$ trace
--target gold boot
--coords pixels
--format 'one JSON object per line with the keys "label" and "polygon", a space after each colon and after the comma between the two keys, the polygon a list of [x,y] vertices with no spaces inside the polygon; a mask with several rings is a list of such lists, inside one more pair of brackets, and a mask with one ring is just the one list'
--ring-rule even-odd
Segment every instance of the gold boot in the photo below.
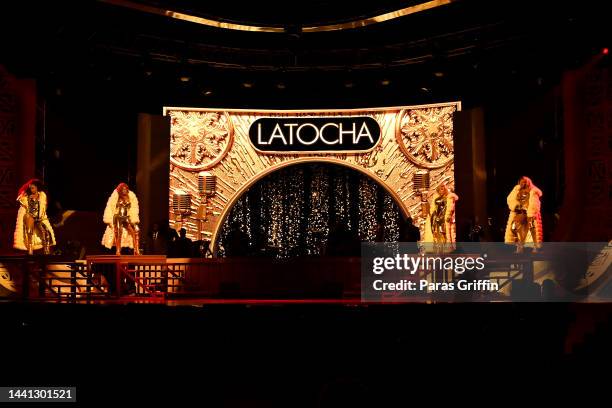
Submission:
{"label": "gold boot", "polygon": [[27,231],[24,235],[24,242],[28,255],[33,255],[33,234],[28,232]]}
{"label": "gold boot", "polygon": [[46,255],[50,255],[49,234],[46,230],[45,230],[42,231],[42,235],[43,253]]}
{"label": "gold boot", "polygon": [[116,256],[120,256],[121,254],[121,238],[116,235],[114,237],[114,242],[116,250]]}
{"label": "gold boot", "polygon": [[135,232],[133,240],[134,248],[134,255],[140,255],[139,241],[139,237],[138,232]]}

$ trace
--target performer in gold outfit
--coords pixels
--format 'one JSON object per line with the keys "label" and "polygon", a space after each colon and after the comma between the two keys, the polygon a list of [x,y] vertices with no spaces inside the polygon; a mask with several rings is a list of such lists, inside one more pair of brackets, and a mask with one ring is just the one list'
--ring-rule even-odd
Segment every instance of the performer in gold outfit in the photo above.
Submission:
{"label": "performer in gold outfit", "polygon": [[44,191],[41,190],[42,183],[36,179],[31,179],[19,189],[17,200],[19,207],[14,237],[14,248],[27,251],[29,255],[32,255],[34,250],[43,249],[45,255],[50,254],[50,247],[56,244],[54,233],[46,213],[47,203],[47,197]]}
{"label": "performer in gold outfit", "polygon": [[114,246],[116,249],[116,254],[120,256],[122,247],[134,248],[134,255],[139,255],[139,209],[137,197],[128,187],[126,183],[120,183],[113,192],[108,200],[103,219],[107,226],[102,240],[102,244],[109,249]]}
{"label": "performer in gold outfit", "polygon": [[542,222],[540,208],[540,199],[542,196],[542,191],[534,185],[530,178],[523,176],[507,197],[507,201],[510,211],[505,236],[505,243],[513,243],[517,245],[517,253],[522,252],[526,243],[533,243],[535,252],[541,246],[543,234]]}
{"label": "performer in gold outfit", "polygon": [[447,249],[451,249],[445,244],[450,244],[454,242],[454,221],[455,203],[459,198],[457,195],[449,190],[446,184],[440,184],[436,190],[436,192],[428,204],[426,213],[426,217],[424,243],[433,243],[434,252],[443,252]]}

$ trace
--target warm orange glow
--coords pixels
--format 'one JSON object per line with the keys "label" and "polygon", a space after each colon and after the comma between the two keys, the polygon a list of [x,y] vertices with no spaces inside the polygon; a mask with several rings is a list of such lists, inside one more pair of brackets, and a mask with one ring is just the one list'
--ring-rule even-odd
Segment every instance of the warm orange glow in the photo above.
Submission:
{"label": "warm orange glow", "polygon": [[[127,0],[98,0],[98,1],[131,9],[138,10],[143,12],[165,16],[176,19],[217,28],[242,31],[266,32],[279,33],[285,32],[285,28],[277,26],[257,26],[231,23],[209,19],[166,9],[145,5]],[[458,0],[433,0],[375,16],[343,23],[317,26],[306,26],[302,28],[302,32],[318,32],[335,31],[359,28],[391,20],[438,7],[449,4]]]}
{"label": "warm orange glow", "polygon": [[[210,240],[214,249],[222,226],[235,203],[256,182],[272,172],[294,164],[323,162],[345,166],[365,174],[381,185],[395,200],[404,216],[410,214],[417,220],[422,198],[414,192],[412,177],[417,170],[425,168],[433,181],[432,189],[442,182],[452,185],[454,181],[453,114],[461,108],[459,101],[427,105],[377,108],[306,110],[278,110],[164,107],[164,115],[170,116],[171,125],[169,199],[174,201],[174,194],[179,190],[190,194],[192,207],[190,215],[180,219],[180,226],[188,231],[186,236]],[[249,138],[249,130],[253,123],[262,118],[287,118],[288,116],[309,117],[340,117],[369,116],[377,122],[381,131],[381,137],[376,146],[367,151],[356,152],[324,151],[260,151]],[[200,194],[198,175],[204,170],[216,176],[216,193],[210,197]],[[177,229],[177,215],[170,207],[169,218],[171,228]],[[207,220],[199,220],[196,215],[201,205],[206,206]]]}

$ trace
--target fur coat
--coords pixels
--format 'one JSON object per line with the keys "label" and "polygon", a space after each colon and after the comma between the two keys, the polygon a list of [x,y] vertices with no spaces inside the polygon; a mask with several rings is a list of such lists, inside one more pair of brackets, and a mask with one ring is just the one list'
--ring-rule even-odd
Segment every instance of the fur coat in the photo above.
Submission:
{"label": "fur coat", "polygon": [[[14,248],[21,250],[27,250],[25,243],[25,238],[24,217],[26,213],[27,203],[28,198],[26,194],[19,195],[18,201],[20,204],[18,212],[14,236]],[[51,240],[50,245],[52,246],[56,244],[54,232],[48,219],[46,211],[47,207],[47,195],[42,191],[39,192],[40,212],[41,221],[49,232]],[[43,247],[41,238],[37,229],[35,228],[33,236],[33,249],[37,250]]]}
{"label": "fur coat", "polygon": [[[541,206],[540,198],[543,196],[542,191],[538,188],[529,179],[530,191],[527,212],[527,217],[533,217],[535,220],[535,229],[536,237],[532,237],[531,231],[529,231],[526,238],[526,242],[540,244],[543,240],[543,230],[541,214],[540,210]],[[514,243],[514,238],[511,226],[514,215],[514,209],[519,204],[517,197],[521,185],[516,185],[507,197],[507,203],[510,211],[505,232],[505,243]]]}
{"label": "fur coat", "polygon": [[[119,193],[115,190],[114,190],[107,202],[103,217],[103,221],[107,226],[101,242],[106,248],[111,249],[114,245],[114,233],[113,220],[116,205],[119,199]],[[130,208],[128,215],[131,223],[135,225],[136,232],[138,231],[139,215],[139,209],[138,200],[135,194],[131,191],[129,191]],[[132,237],[128,232],[126,228],[122,228],[122,237],[121,241],[122,247],[133,248],[134,245]]]}

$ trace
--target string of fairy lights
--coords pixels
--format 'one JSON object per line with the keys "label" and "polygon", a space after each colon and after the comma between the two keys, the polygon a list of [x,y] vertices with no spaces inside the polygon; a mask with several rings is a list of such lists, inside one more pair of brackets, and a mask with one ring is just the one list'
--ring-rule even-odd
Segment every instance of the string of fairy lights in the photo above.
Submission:
{"label": "string of fairy lights", "polygon": [[377,193],[376,184],[365,178],[361,178],[359,181],[358,199],[359,203],[359,214],[358,233],[360,238],[364,241],[375,241],[376,239],[378,225],[377,214]]}
{"label": "string of fairy lights", "polygon": [[352,220],[350,216],[351,194],[348,177],[336,177],[333,179],[334,189],[334,197],[336,197],[334,209],[335,212],[336,222],[345,225],[350,231],[352,228]]}
{"label": "string of fairy lights", "polygon": [[279,257],[285,258],[300,254],[298,250],[300,246],[303,233],[302,228],[304,217],[304,184],[303,169],[299,168],[292,172],[291,177],[285,179],[283,189],[280,193],[286,192],[286,196],[278,196],[279,202],[282,197],[285,207],[282,228],[284,231],[284,239],[280,244],[279,253]]}
{"label": "string of fairy lights", "polygon": [[400,225],[399,214],[398,209],[393,199],[389,194],[385,194],[383,200],[382,224],[384,229],[384,236],[386,242],[395,242],[399,241],[400,237]]}
{"label": "string of fairy lights", "polygon": [[292,166],[278,171],[261,180],[247,191],[235,204],[223,226],[219,241],[219,256],[225,256],[225,246],[232,242],[230,235],[240,233],[247,237],[249,249],[247,255],[258,255],[283,259],[300,256],[320,256],[327,252],[328,239],[333,229],[341,226],[357,235],[360,241],[382,240],[392,242],[399,240],[400,212],[392,197],[371,179],[352,170],[325,164],[309,164]]}
{"label": "string of fairy lights", "polygon": [[322,254],[329,232],[329,170],[325,167],[315,167],[310,186],[310,213],[307,219],[306,238],[306,255],[318,255]]}

